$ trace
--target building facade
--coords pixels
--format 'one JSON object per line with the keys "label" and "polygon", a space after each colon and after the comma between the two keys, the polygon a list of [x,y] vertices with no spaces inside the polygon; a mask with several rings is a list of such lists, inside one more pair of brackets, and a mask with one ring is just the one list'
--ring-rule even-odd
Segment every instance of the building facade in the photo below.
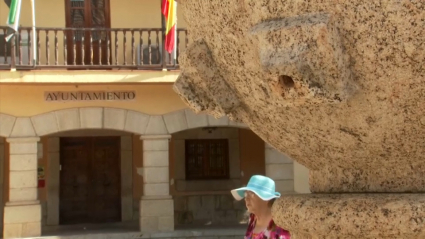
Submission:
{"label": "building facade", "polygon": [[[179,227],[212,225],[225,226],[243,223],[246,212],[243,203],[234,201],[228,191],[233,188],[243,186],[253,174],[263,174],[275,179],[278,191],[282,193],[308,193],[308,171],[266,144],[242,123],[192,112],[171,88],[178,75],[178,62],[162,50],[163,34],[159,0],[96,0],[38,1],[36,6],[37,38],[32,40],[30,5],[26,2],[22,5],[21,33],[9,43],[0,40],[0,184],[3,237],[8,238],[40,236],[47,227],[91,223],[135,222],[141,231],[172,231]],[[177,54],[187,46],[185,23],[179,11]],[[34,66],[31,61],[33,52],[30,46],[33,40],[37,41],[37,60]],[[7,19],[7,6],[1,1],[0,19]],[[0,27],[3,37],[5,27]]]}

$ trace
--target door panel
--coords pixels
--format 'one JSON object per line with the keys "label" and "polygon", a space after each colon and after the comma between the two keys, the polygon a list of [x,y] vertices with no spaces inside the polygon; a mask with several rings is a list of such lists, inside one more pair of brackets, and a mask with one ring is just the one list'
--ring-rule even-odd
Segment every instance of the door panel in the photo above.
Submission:
{"label": "door panel", "polygon": [[79,30],[67,32],[67,40],[68,64],[73,65],[74,63],[78,65],[101,65],[99,64],[105,65],[108,63],[107,59],[108,53],[107,43],[110,38],[110,31],[96,31],[95,28],[104,29],[110,29],[110,19],[109,0],[66,0],[66,28],[89,28],[94,30],[87,31]]}
{"label": "door panel", "polygon": [[67,138],[65,139],[61,139],[60,156],[61,169],[60,176],[60,220],[61,224],[70,224],[82,222],[88,222],[89,210],[88,202],[89,202],[88,192],[89,184],[89,158],[90,150],[88,142],[86,138]]}
{"label": "door panel", "polygon": [[60,145],[61,170],[60,177],[60,224],[90,223],[111,222],[115,222],[120,221],[121,215],[120,165],[120,137],[79,137],[77,138],[61,138]]}
{"label": "door panel", "polygon": [[93,138],[93,160],[91,161],[92,175],[92,195],[91,197],[93,210],[92,215],[94,221],[101,222],[119,221],[121,216],[120,203],[121,192],[120,189],[120,167],[119,160],[115,160],[120,158],[119,152],[120,142],[120,137],[100,137],[98,138]]}

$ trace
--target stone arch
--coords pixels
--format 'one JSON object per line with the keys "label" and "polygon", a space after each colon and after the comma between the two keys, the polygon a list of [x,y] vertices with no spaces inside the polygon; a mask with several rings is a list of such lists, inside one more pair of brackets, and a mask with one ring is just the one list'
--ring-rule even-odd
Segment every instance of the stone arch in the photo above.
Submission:
{"label": "stone arch", "polygon": [[216,120],[213,116],[202,114],[196,114],[189,109],[185,109],[161,115],[150,115],[135,111],[117,108],[101,107],[81,107],[75,108],[63,109],[49,112],[29,117],[16,117],[5,114],[0,114],[0,136],[7,137],[32,137],[50,135],[55,133],[74,130],[95,129],[106,129],[123,131],[141,135],[160,135],[171,134],[185,130],[204,127],[233,127],[248,128],[243,124],[230,121],[226,116]]}
{"label": "stone arch", "polygon": [[9,137],[9,136],[11,133],[12,129],[14,126],[16,119],[16,117],[6,114],[0,113],[0,137]]}

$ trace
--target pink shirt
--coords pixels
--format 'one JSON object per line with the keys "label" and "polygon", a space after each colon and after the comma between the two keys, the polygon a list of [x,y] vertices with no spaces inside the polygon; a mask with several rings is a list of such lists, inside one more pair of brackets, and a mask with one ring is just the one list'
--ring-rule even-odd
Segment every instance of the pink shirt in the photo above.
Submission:
{"label": "pink shirt", "polygon": [[273,220],[271,220],[268,227],[262,232],[257,234],[253,233],[254,227],[255,229],[256,219],[254,214],[251,214],[250,217],[248,228],[246,234],[244,238],[247,239],[290,239],[290,233],[287,231],[277,226],[276,225]]}

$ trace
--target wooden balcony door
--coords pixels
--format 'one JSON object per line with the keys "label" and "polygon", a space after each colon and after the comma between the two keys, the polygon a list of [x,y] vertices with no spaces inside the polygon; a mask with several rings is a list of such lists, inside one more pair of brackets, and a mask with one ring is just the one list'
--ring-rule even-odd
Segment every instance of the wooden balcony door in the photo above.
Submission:
{"label": "wooden balcony door", "polygon": [[120,137],[71,137],[60,139],[60,162],[61,166],[60,177],[60,204],[59,210],[60,224],[100,223],[115,222],[121,221],[120,158]]}
{"label": "wooden balcony door", "polygon": [[[108,41],[110,41],[110,31],[99,31],[93,30],[89,31],[77,30],[75,31],[67,31],[67,61],[68,65],[101,65],[99,64],[106,65],[110,56],[107,51],[108,49]],[[66,28],[75,28],[110,29],[110,4],[109,0],[66,0]]]}

